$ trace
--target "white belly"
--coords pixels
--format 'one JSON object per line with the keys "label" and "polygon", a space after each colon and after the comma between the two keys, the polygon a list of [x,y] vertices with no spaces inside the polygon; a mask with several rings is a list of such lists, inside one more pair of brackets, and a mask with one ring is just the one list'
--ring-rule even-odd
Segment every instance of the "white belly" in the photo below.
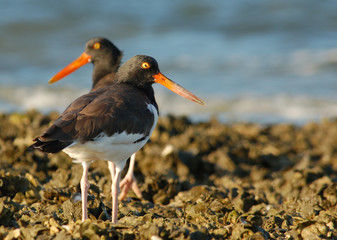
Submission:
{"label": "white belly", "polygon": [[[141,149],[149,139],[156,125],[158,118],[158,113],[156,109],[153,105],[149,104],[148,108],[154,115],[154,122],[150,132],[148,136],[138,133],[134,134],[128,134],[124,132],[117,134],[115,134],[109,137],[103,133],[102,133],[95,138],[94,141],[89,141],[82,144],[78,142],[74,142],[72,145],[62,150],[77,162],[91,162],[96,160],[100,160],[111,161],[115,163],[118,168],[122,169],[126,161],[131,155]],[[136,142],[136,141],[144,137],[143,141]]]}

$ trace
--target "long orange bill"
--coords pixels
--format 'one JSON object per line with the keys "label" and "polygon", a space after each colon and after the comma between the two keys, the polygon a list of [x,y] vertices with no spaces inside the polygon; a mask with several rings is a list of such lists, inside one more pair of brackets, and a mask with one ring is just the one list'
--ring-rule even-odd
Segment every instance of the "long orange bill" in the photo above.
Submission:
{"label": "long orange bill", "polygon": [[82,66],[90,62],[91,58],[92,57],[84,52],[78,58],[63,69],[59,72],[53,77],[49,80],[49,84],[51,84],[57,81],[58,81],[76,70]]}
{"label": "long orange bill", "polygon": [[205,105],[205,103],[199,98],[181,86],[168,78],[161,73],[160,72],[157,74],[153,75],[153,77],[155,80],[155,82],[160,84],[166,87],[177,94],[185,98],[195,102],[202,105]]}

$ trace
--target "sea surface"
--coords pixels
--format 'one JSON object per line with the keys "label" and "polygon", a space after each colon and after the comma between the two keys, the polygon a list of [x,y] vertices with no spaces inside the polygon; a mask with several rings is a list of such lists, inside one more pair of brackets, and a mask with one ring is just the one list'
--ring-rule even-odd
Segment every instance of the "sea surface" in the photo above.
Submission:
{"label": "sea surface", "polygon": [[86,42],[92,37],[103,36],[114,42],[124,53],[123,62],[136,54],[145,54],[156,58],[163,73],[203,99],[207,105],[201,106],[177,96],[162,86],[155,86],[156,96],[162,115],[170,114],[187,115],[197,121],[215,117],[224,122],[294,123],[299,124],[337,116],[337,1],[293,0],[272,1],[268,0],[253,1],[249,0],[237,1],[212,0],[130,1],[91,1],[87,0],[75,1],[61,0],[55,1],[35,0],[23,1],[1,1],[0,16],[0,112],[8,112],[25,111],[32,108],[45,112],[62,111],[72,100],[90,90],[92,66],[88,64],[66,78],[52,85],[48,85],[48,80],[55,74],[82,53]]}

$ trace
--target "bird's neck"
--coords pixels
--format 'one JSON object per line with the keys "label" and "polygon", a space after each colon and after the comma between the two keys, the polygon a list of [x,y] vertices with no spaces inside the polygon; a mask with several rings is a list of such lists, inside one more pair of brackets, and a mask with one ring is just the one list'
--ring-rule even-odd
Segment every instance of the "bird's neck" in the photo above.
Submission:
{"label": "bird's neck", "polygon": [[97,67],[95,66],[93,71],[92,80],[93,78],[93,83],[94,85],[97,84],[100,80],[104,78],[108,75],[114,74],[117,70],[118,66],[116,67],[109,68],[105,68],[98,66]]}
{"label": "bird's neck", "polygon": [[143,91],[150,101],[152,105],[153,104],[157,110],[158,114],[159,112],[158,106],[155,99],[154,90],[152,86],[149,86],[145,88],[140,88],[141,91]]}
{"label": "bird's neck", "polygon": [[110,85],[114,83],[114,81],[115,73],[108,73],[103,76],[104,77],[98,78],[93,78],[93,82],[91,91],[93,91],[97,90],[101,88],[103,88]]}
{"label": "bird's neck", "polygon": [[114,80],[115,74],[119,66],[120,65],[109,65],[111,66],[100,64],[95,64],[94,67],[92,78],[93,83],[92,88],[92,90],[107,86],[107,85],[112,84]]}

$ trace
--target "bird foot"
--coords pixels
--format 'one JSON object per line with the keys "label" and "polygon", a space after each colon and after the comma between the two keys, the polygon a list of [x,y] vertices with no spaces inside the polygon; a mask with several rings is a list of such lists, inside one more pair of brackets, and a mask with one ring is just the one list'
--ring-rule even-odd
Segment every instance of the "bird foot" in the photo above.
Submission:
{"label": "bird foot", "polygon": [[133,174],[133,173],[131,174],[127,174],[121,182],[120,185],[121,192],[119,196],[119,200],[124,200],[126,196],[130,189],[131,188],[138,198],[142,199],[142,194],[137,184],[137,182]]}

